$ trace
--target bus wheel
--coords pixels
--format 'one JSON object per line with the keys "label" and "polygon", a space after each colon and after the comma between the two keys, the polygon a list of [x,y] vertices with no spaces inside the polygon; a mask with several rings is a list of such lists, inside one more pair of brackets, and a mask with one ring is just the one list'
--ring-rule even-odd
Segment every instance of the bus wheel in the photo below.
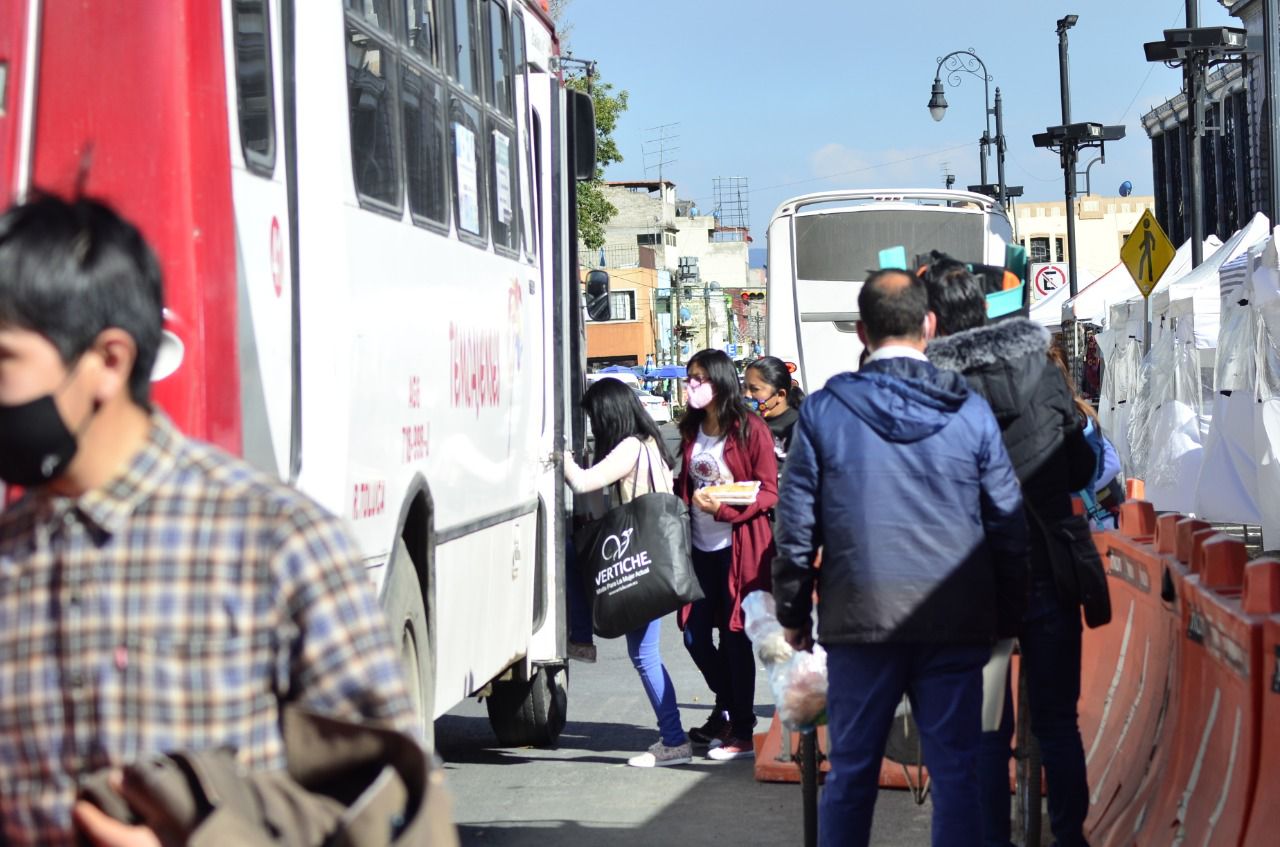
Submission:
{"label": "bus wheel", "polygon": [[393,643],[398,651],[401,668],[424,743],[428,750],[434,752],[434,660],[422,591],[404,539],[398,539],[389,567],[388,580],[383,593],[387,617],[391,623]]}
{"label": "bus wheel", "polygon": [[485,699],[490,723],[501,745],[508,747],[531,746],[550,746],[556,742],[566,722],[568,669],[565,665],[537,665],[528,681],[500,681],[492,683],[492,693]]}

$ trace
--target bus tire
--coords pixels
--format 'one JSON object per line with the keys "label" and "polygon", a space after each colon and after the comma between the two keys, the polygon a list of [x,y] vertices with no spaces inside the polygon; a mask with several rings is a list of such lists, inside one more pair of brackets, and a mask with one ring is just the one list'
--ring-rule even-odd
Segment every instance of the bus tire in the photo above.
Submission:
{"label": "bus tire", "polygon": [[492,693],[485,699],[491,726],[501,746],[510,747],[534,746],[539,747],[554,745],[566,723],[568,670],[566,665],[536,665],[530,679],[526,681],[511,680],[492,682]]}
{"label": "bus tire", "polygon": [[391,636],[399,657],[401,668],[424,744],[428,750],[434,752],[434,662],[429,625],[421,587],[408,549],[403,539],[398,539],[390,562],[384,594],[385,610],[391,625]]}

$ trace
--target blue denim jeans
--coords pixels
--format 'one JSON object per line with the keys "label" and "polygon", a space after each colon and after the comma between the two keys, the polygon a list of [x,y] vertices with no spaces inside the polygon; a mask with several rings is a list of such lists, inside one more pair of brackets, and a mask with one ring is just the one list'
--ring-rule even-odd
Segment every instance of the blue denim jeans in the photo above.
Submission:
{"label": "blue denim jeans", "polygon": [[820,800],[819,841],[825,847],[864,847],[869,844],[873,811],[877,796],[880,768],[894,712],[905,693],[909,696],[931,780],[933,801],[932,844],[936,847],[979,847],[980,809],[976,776],[981,729],[982,669],[990,655],[990,647],[917,644],[832,645],[827,645],[829,759],[831,766]]}
{"label": "blue denim jeans", "polygon": [[[1028,616],[1020,639],[1021,673],[1026,675],[1032,733],[1040,746],[1047,787],[1050,824],[1056,844],[1062,847],[1080,847],[1087,844],[1082,831],[1089,804],[1086,762],[1078,726],[1077,708],[1080,692],[1081,644],[1082,627],[1079,607],[1066,608],[1058,601],[1050,576],[1039,574],[1033,576]],[[1010,840],[1010,801],[1008,778],[1013,730],[1010,688],[1007,681],[1004,719],[998,731],[983,734],[980,780],[983,798],[983,844],[987,847],[1008,847]]]}
{"label": "blue denim jeans", "polygon": [[[733,737],[750,741],[755,723],[754,706],[756,667],[750,640],[745,632],[731,632],[728,623],[731,611],[728,582],[732,548],[711,552],[696,549],[692,550],[692,561],[704,598],[693,603],[684,631],[684,645],[715,696],[715,713],[728,712]],[[719,628],[719,642],[713,641],[713,632]]]}
{"label": "blue denim jeans", "polygon": [[683,728],[674,687],[667,671],[661,660],[660,649],[661,619],[657,619],[641,628],[626,634],[628,654],[639,675],[646,693],[657,718],[662,741],[666,746],[677,746],[686,742],[687,737]]}

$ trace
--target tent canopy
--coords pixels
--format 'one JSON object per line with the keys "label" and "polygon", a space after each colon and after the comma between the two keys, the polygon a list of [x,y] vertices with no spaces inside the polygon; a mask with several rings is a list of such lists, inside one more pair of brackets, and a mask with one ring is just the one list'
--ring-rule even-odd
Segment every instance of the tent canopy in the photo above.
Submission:
{"label": "tent canopy", "polygon": [[[1102,325],[1108,313],[1108,309],[1111,304],[1132,299],[1139,293],[1124,263],[1120,263],[1080,290],[1076,296],[1065,301],[1062,306],[1061,322],[1065,323],[1073,320]],[[1189,238],[1177,251],[1156,289],[1162,290],[1191,270],[1191,243]],[[1212,234],[1203,242],[1205,258],[1214,254],[1223,243]]]}

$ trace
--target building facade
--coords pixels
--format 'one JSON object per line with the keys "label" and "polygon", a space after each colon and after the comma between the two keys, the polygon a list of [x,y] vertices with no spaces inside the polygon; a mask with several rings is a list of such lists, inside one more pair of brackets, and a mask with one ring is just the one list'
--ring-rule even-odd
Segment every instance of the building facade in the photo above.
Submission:
{"label": "building facade", "polygon": [[[1078,277],[1084,283],[1114,267],[1119,261],[1120,247],[1137,224],[1145,210],[1154,208],[1154,197],[1147,196],[1110,197],[1087,195],[1076,199],[1076,225]],[[1019,202],[1015,210],[1017,239],[1027,250],[1031,263],[1066,263],[1068,254],[1065,201]]]}
{"label": "building facade", "polygon": [[[749,267],[750,236],[743,227],[722,227],[715,215],[701,213],[694,202],[677,199],[676,186],[669,181],[616,181],[603,184],[603,194],[618,211],[606,227],[604,246],[594,251],[579,248],[581,269],[601,269],[610,274],[612,295],[617,301],[612,321],[588,325],[588,362],[593,368],[610,364],[645,364],[647,355],[654,365],[681,364],[695,351],[708,347],[724,350],[738,360],[762,348],[763,283],[754,286]],[[651,271],[651,275],[631,273],[634,269]]]}

